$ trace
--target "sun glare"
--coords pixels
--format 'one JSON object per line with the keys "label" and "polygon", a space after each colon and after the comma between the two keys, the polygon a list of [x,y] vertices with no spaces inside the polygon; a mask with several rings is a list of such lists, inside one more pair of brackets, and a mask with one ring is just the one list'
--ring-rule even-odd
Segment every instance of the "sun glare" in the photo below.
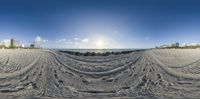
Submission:
{"label": "sun glare", "polygon": [[104,44],[102,40],[98,40],[95,44],[97,49],[102,49],[104,46]]}

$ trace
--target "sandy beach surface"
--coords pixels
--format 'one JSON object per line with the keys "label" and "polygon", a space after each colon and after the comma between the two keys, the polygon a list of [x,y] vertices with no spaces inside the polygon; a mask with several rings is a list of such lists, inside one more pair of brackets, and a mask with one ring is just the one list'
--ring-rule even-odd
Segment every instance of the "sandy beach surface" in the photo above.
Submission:
{"label": "sandy beach surface", "polygon": [[115,98],[119,99],[123,98],[127,99],[132,98],[145,98],[149,99],[162,98],[200,98],[200,49],[156,49],[137,51],[133,51],[132,53],[106,56],[78,56],[69,54],[64,52],[38,49],[29,49],[11,50],[5,49],[7,50],[0,50],[0,98],[4,99],[7,98],[16,98],[45,99],[52,98],[56,99],[61,98],[81,98],[79,99],[88,98],[108,98],[106,99]]}

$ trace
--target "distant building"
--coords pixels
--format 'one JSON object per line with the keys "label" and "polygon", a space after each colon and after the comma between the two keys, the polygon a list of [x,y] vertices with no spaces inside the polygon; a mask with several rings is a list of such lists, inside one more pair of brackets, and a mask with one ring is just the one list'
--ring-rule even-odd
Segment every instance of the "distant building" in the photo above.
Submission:
{"label": "distant building", "polygon": [[171,46],[172,47],[179,47],[179,43],[177,41],[176,43],[172,43]]}
{"label": "distant building", "polygon": [[14,48],[14,41],[16,40],[12,39],[11,38],[11,42],[10,47],[13,48]]}
{"label": "distant building", "polygon": [[30,48],[35,48],[34,44],[30,44]]}
{"label": "distant building", "polygon": [[11,39],[10,44],[10,48],[14,48],[19,47],[19,46],[18,42],[14,39]]}
{"label": "distant building", "polygon": [[200,44],[194,43],[191,43],[187,44],[187,46],[198,46]]}
{"label": "distant building", "polygon": [[34,48],[41,48],[40,44],[41,46],[41,42],[37,41],[34,41]]}
{"label": "distant building", "polygon": [[186,47],[188,45],[185,43],[183,43],[178,46],[180,47]]}
{"label": "distant building", "polygon": [[3,48],[1,47],[6,48],[22,48],[22,44],[20,43],[18,43],[20,42],[14,39],[5,39],[7,40],[0,41],[0,48]]}
{"label": "distant building", "polygon": [[171,45],[163,44],[165,45],[162,45],[158,48],[164,48],[171,47]]}
{"label": "distant building", "polygon": [[200,48],[200,43],[187,43],[189,44],[183,43],[181,44],[177,42],[178,43],[166,44],[162,45],[156,48],[194,48],[192,49],[196,48]]}

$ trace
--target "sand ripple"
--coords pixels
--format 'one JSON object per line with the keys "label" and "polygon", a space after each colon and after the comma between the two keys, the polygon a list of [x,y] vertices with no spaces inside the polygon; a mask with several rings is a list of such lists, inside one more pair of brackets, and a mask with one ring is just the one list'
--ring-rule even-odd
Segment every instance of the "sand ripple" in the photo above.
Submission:
{"label": "sand ripple", "polygon": [[126,97],[171,98],[198,98],[200,95],[200,50],[163,49],[164,50],[155,50],[137,51],[127,54],[104,56],[77,56],[62,52],[46,50],[0,50],[0,94],[1,98],[68,98],[75,97],[79,98],[106,97]]}

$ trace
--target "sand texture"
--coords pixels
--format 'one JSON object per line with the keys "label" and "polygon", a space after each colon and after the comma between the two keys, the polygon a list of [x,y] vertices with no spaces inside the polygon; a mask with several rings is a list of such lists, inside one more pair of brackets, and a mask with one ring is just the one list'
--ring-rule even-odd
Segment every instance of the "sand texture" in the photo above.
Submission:
{"label": "sand texture", "polygon": [[82,98],[126,98],[130,97],[157,98],[196,98],[200,97],[200,49],[156,49],[141,51],[136,51],[126,54],[103,56],[78,56],[69,54],[64,52],[47,50],[27,50],[0,50],[0,98],[48,98]]}

